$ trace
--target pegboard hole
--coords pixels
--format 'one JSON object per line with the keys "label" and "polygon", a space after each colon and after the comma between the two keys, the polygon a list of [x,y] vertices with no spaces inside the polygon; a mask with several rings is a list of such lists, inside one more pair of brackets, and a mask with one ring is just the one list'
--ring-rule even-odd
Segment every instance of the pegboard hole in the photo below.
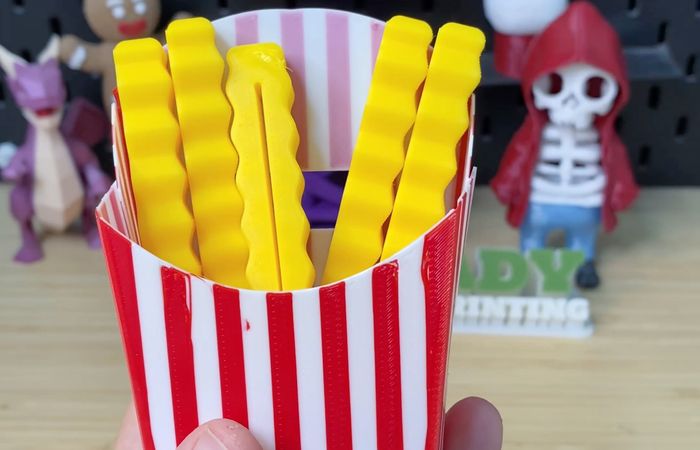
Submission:
{"label": "pegboard hole", "polygon": [[675,134],[676,138],[681,139],[687,134],[688,128],[688,117],[686,116],[682,116],[678,118],[676,126]]}
{"label": "pegboard hole", "polygon": [[620,116],[618,116],[615,121],[614,123],[614,127],[617,132],[619,133],[622,131],[624,124],[624,119]]}
{"label": "pegboard hole", "polygon": [[492,137],[492,122],[490,117],[487,116],[482,118],[481,123],[480,135],[482,139],[489,141]]}
{"label": "pegboard hole", "polygon": [[4,88],[2,83],[0,83],[0,109],[3,109],[6,105],[6,100]]}
{"label": "pegboard hole", "polygon": [[686,77],[690,78],[694,78],[696,74],[696,70],[697,56],[693,54],[688,57],[685,70]]}
{"label": "pegboard hole", "polygon": [[666,42],[668,27],[668,22],[665,21],[660,23],[657,32],[657,43],[664,43]]}
{"label": "pegboard hole", "polygon": [[353,2],[353,6],[354,10],[364,10],[366,6],[366,0],[354,0]]}
{"label": "pegboard hole", "polygon": [[649,165],[651,154],[651,146],[645,145],[640,148],[638,156],[638,161],[637,161],[639,169],[646,169]]}
{"label": "pegboard hole", "polygon": [[49,19],[49,26],[52,34],[59,35],[59,36],[63,34],[62,32],[62,28],[61,23],[59,18],[54,16]]}
{"label": "pegboard hole", "polygon": [[32,62],[34,60],[30,51],[26,49],[21,49],[23,50],[20,50],[19,54],[24,60],[28,62]]}
{"label": "pegboard hole", "polygon": [[20,14],[24,12],[25,8],[25,0],[13,0],[13,9],[16,14]]}
{"label": "pegboard hole", "polygon": [[421,7],[422,11],[427,12],[432,12],[434,9],[435,4],[434,0],[422,0],[421,3]]}
{"label": "pegboard hole", "polygon": [[296,8],[297,6],[297,1],[295,0],[287,0],[286,3],[287,8]]}
{"label": "pegboard hole", "polygon": [[632,16],[636,16],[639,15],[639,7],[638,0],[628,0],[627,6],[627,10],[628,14]]}
{"label": "pegboard hole", "polygon": [[652,109],[657,110],[659,107],[661,99],[661,91],[660,87],[655,85],[649,89],[648,98],[648,107]]}

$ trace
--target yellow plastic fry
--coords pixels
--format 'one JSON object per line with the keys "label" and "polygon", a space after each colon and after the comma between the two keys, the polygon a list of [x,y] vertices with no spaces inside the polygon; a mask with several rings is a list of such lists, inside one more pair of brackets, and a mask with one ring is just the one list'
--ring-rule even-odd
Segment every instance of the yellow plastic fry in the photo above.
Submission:
{"label": "yellow plastic fry", "polygon": [[306,249],[310,226],[301,206],[301,197],[304,187],[303,175],[296,159],[299,137],[291,112],[294,94],[282,50],[277,44],[251,44],[232,48],[228,53],[229,77],[226,86],[226,92],[233,109],[231,137],[240,159],[236,178],[245,206],[242,218],[242,229],[248,241],[250,253],[246,272],[251,288],[267,290],[291,290],[312,287],[314,279],[314,269]]}
{"label": "yellow plastic fry", "polygon": [[340,280],[370,267],[378,261],[383,247],[383,227],[391,212],[394,201],[394,182],[401,170],[404,161],[406,137],[414,123],[417,109],[417,92],[426,75],[428,64],[428,48],[433,36],[430,26],[425,22],[397,15],[387,22],[379,50],[371,83],[331,244],[323,278],[323,284]]}
{"label": "yellow plastic fry", "polygon": [[200,261],[194,248],[195,226],[190,208],[187,178],[181,155],[180,131],[175,115],[175,106],[171,79],[167,69],[166,56],[158,40],[148,38],[120,42],[114,51],[118,91],[122,109],[123,123],[131,174],[131,180],[137,211],[137,222],[142,246],[164,260],[196,275],[201,275]]}
{"label": "yellow plastic fry", "polygon": [[390,257],[435,225],[445,215],[445,190],[457,172],[456,147],[469,126],[468,100],[479,83],[481,76],[479,59],[486,41],[483,34],[479,29],[449,22],[439,29],[419,106],[414,128],[411,136],[381,259]]}
{"label": "yellow plastic fry", "polygon": [[222,88],[224,73],[224,62],[215,44],[215,33],[212,24],[204,18],[193,18],[172,22],[166,31],[170,69],[174,87],[186,166],[190,189],[203,275],[216,282],[244,288],[248,286],[245,270],[248,258],[248,245],[241,228],[243,203],[234,179],[238,164],[238,157],[230,139],[231,107]]}

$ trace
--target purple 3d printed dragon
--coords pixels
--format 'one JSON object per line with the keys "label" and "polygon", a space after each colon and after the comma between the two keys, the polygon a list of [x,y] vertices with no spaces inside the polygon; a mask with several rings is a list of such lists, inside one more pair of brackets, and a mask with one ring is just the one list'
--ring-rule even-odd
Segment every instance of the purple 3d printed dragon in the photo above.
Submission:
{"label": "purple 3d printed dragon", "polygon": [[22,243],[14,258],[17,262],[30,263],[43,258],[43,250],[33,225],[33,219],[46,230],[63,231],[82,215],[82,230],[90,247],[97,249],[100,245],[93,208],[108,189],[111,181],[101,170],[97,159],[89,148],[104,138],[106,131],[106,119],[100,109],[83,100],[73,101],[70,108],[64,108],[67,96],[58,61],[59,39],[54,36],[38,57],[36,64],[31,64],[0,46],[0,64],[6,75],[7,84],[14,99],[28,123],[26,139],[2,173],[4,179],[15,183],[10,195],[10,211],[20,226]]}

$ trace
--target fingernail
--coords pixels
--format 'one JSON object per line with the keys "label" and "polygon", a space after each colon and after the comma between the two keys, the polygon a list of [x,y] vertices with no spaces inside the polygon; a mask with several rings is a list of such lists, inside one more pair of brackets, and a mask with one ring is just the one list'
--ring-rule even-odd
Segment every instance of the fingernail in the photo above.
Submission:
{"label": "fingernail", "polygon": [[228,448],[223,443],[207,428],[200,433],[195,443],[192,448],[192,450],[224,450]]}
{"label": "fingernail", "polygon": [[216,421],[207,425],[194,447],[194,450],[260,450],[261,448],[247,429],[240,425],[229,421]]}

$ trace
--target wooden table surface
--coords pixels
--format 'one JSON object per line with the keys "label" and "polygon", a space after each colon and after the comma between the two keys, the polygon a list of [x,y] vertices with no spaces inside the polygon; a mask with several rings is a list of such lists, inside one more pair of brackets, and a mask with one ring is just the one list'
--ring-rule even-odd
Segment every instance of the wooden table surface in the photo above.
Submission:
{"label": "wooden table surface", "polygon": [[[501,411],[505,427],[505,450],[700,449],[700,190],[682,189],[645,189],[634,209],[624,215],[618,232],[602,239],[600,266],[605,285],[590,296],[598,331],[592,339],[581,341],[465,336],[454,336],[450,368],[448,398],[450,404],[462,397],[476,395],[490,399]],[[46,260],[31,266],[18,266],[10,261],[19,241],[16,227],[6,213],[8,188],[0,185],[0,449],[109,449],[129,398],[128,381],[101,253],[89,251],[78,235],[48,236],[45,241]],[[481,187],[477,192],[466,254],[471,256],[476,245],[514,246],[518,235],[503,224],[503,212],[487,189]]]}

